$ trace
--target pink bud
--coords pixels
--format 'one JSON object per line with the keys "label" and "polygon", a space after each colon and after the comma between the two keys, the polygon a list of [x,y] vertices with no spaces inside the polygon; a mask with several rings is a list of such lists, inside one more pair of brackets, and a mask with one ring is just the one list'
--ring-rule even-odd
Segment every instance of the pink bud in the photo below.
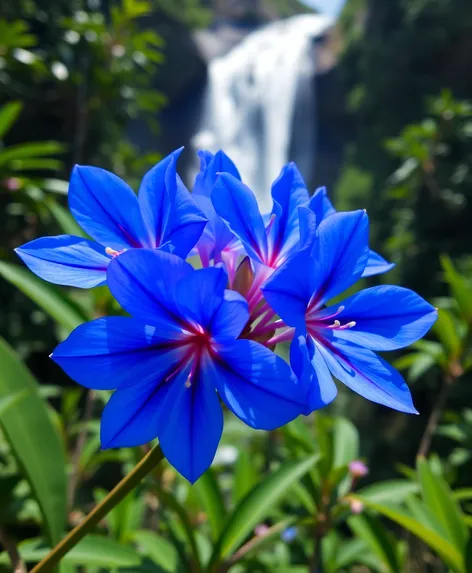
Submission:
{"label": "pink bud", "polygon": [[360,478],[365,476],[369,473],[369,469],[363,462],[359,460],[354,460],[356,461],[352,461],[349,465],[349,471],[354,478]]}
{"label": "pink bud", "polygon": [[268,530],[269,530],[269,526],[265,524],[260,524],[255,527],[254,532],[256,536],[261,537],[267,534]]}
{"label": "pink bud", "polygon": [[351,510],[353,514],[360,514],[362,513],[364,509],[364,505],[363,504],[360,500],[356,499],[350,499],[349,502]]}
{"label": "pink bud", "polygon": [[19,178],[15,177],[10,177],[2,181],[5,188],[9,191],[15,191],[21,188],[21,181]]}

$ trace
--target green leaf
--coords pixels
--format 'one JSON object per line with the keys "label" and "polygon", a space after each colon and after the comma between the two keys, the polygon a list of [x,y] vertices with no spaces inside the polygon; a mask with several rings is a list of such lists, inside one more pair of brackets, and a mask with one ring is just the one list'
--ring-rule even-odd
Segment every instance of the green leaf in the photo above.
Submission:
{"label": "green leaf", "polygon": [[458,305],[461,314],[465,321],[472,324],[472,287],[461,274],[457,272],[449,256],[443,255],[440,260],[445,274],[445,278],[451,289],[453,295]]}
{"label": "green leaf", "polygon": [[89,318],[80,313],[73,303],[58,289],[54,286],[41,280],[24,268],[2,261],[0,264],[0,275],[12,284],[18,288],[46,312],[50,316],[70,332],[80,324]]}
{"label": "green leaf", "polygon": [[231,515],[216,545],[210,562],[212,565],[231,554],[250,533],[256,525],[262,521],[273,509],[275,504],[282,498],[290,492],[290,486],[298,480],[313,467],[319,458],[316,454],[298,460],[288,461],[284,463],[259,484],[240,502]]}
{"label": "green leaf", "polygon": [[335,420],[333,430],[333,469],[335,469],[346,465],[357,458],[359,454],[359,434],[354,424],[345,418],[337,417]]}
{"label": "green leaf", "polygon": [[235,466],[232,496],[233,505],[235,505],[248,493],[257,482],[257,473],[249,454],[246,450],[240,448],[238,457]]}
{"label": "green leaf", "polygon": [[52,197],[48,197],[45,202],[51,213],[56,220],[63,232],[67,234],[82,237],[86,236],[84,232],[76,222],[71,213],[54,199]]}
{"label": "green leaf", "polygon": [[[84,566],[94,566],[107,568],[118,567],[137,567],[141,562],[141,558],[137,552],[132,548],[120,544],[111,538],[90,534],[84,538],[63,557],[62,562],[67,565]],[[18,547],[20,555],[25,562],[37,562],[44,558],[50,551],[50,548],[42,539],[34,538],[20,543]],[[8,558],[4,552],[0,556],[0,563],[8,563]]]}
{"label": "green leaf", "polygon": [[400,480],[390,480],[377,483],[367,486],[357,491],[356,494],[360,495],[371,502],[376,503],[384,503],[392,505],[400,504],[410,495],[419,492],[419,486],[416,482],[398,479]]}
{"label": "green leaf", "polygon": [[424,502],[432,514],[442,526],[448,540],[452,542],[462,552],[464,551],[468,537],[468,530],[464,523],[461,510],[451,491],[442,476],[433,473],[427,460],[423,458],[419,458],[417,464],[418,475],[421,486]]}
{"label": "green leaf", "polygon": [[150,530],[137,530],[132,535],[132,540],[137,544],[139,552],[147,556],[156,564],[168,573],[175,573],[179,561],[179,556],[175,547],[166,539],[159,535],[155,532]]}
{"label": "green leaf", "polygon": [[418,522],[418,521],[402,511],[395,509],[391,507],[371,502],[369,499],[362,496],[355,496],[355,498],[360,500],[366,506],[390,519],[423,541],[435,552],[457,573],[466,573],[463,564],[462,555],[455,546],[431,529]]}
{"label": "green leaf", "polygon": [[226,511],[220,489],[213,470],[210,467],[198,480],[193,487],[194,487],[207,515],[214,540],[217,539],[223,529],[226,519]]}
{"label": "green leaf", "polygon": [[45,156],[58,154],[64,152],[64,146],[58,142],[52,141],[46,141],[42,142],[35,142],[23,143],[16,145],[10,146],[2,151],[0,155],[0,165],[4,165],[8,162],[15,160],[25,160],[33,158],[40,158]]}
{"label": "green leaf", "polygon": [[39,395],[36,381],[13,350],[0,338],[0,396],[9,396],[13,392],[26,392],[25,396],[7,409],[0,418],[0,425],[13,453],[21,466],[41,509],[48,538],[53,545],[60,540],[64,526],[66,514],[66,463],[63,445],[60,437],[50,418],[46,405]]}
{"label": "green leaf", "polygon": [[450,312],[444,309],[439,309],[438,314],[438,318],[433,326],[433,330],[445,348],[450,358],[456,358],[461,353],[461,341],[457,331],[457,329]]}
{"label": "green leaf", "polygon": [[382,525],[379,520],[367,514],[350,517],[347,521],[349,526],[356,536],[364,540],[370,548],[377,556],[380,561],[384,564],[389,572],[394,573],[398,573],[401,569],[396,550],[395,540],[392,535],[388,533]]}
{"label": "green leaf", "polygon": [[0,395],[0,417],[12,406],[28,394],[27,390],[20,392],[16,392],[6,396]]}
{"label": "green leaf", "polygon": [[468,572],[472,571],[472,538],[470,538],[466,548],[464,557],[465,563],[465,570]]}
{"label": "green leaf", "polygon": [[[23,108],[23,103],[16,101],[7,103],[0,108],[0,140],[4,137],[17,120]],[[0,151],[0,156],[4,152]]]}
{"label": "green leaf", "polygon": [[176,513],[180,520],[184,532],[187,538],[195,560],[199,564],[201,560],[200,555],[195,536],[195,532],[185,507],[177,500],[175,496],[165,491],[159,487],[156,487],[158,498],[164,505]]}

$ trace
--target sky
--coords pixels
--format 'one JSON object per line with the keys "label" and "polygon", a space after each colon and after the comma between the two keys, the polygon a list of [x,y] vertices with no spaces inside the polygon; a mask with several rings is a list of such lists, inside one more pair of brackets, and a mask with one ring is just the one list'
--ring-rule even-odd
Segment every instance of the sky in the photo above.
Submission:
{"label": "sky", "polygon": [[334,16],[338,15],[341,9],[345,2],[345,0],[300,0],[304,3],[310,6],[317,8],[322,12]]}

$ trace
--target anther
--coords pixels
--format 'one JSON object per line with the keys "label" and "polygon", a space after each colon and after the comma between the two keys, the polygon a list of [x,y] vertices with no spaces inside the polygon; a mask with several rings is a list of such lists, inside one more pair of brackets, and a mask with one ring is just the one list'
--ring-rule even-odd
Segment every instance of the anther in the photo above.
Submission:
{"label": "anther", "polygon": [[106,247],[105,252],[109,255],[115,257],[120,254],[120,252],[115,250],[110,247]]}
{"label": "anther", "polygon": [[191,382],[190,376],[185,382],[185,386],[187,389],[191,387],[192,383]]}
{"label": "anther", "polygon": [[347,323],[339,328],[343,330],[352,328],[356,326],[356,322],[354,321],[350,321],[352,322]]}
{"label": "anther", "polygon": [[339,320],[335,320],[333,326],[337,328],[338,328],[342,325],[341,324]]}

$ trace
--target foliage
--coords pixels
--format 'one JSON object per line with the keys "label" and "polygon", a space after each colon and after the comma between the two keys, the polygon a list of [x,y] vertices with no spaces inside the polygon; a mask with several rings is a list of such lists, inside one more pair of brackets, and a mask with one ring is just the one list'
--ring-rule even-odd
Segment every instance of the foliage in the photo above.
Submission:
{"label": "foliage", "polygon": [[[251,432],[235,419],[228,420],[213,468],[192,487],[167,465],[157,469],[65,557],[60,569],[169,573],[200,572],[298,573],[306,570],[330,573],[414,573],[428,570],[463,573],[472,570],[472,493],[470,481],[472,434],[469,382],[471,366],[472,293],[470,255],[471,107],[462,97],[470,94],[469,77],[447,79],[447,70],[431,67],[431,61],[458,62],[454,51],[444,60],[453,37],[461,38],[470,25],[470,2],[371,2],[348,2],[345,18],[347,44],[343,62],[351,110],[363,128],[358,141],[351,142],[338,195],[339,207],[348,208],[362,196],[374,217],[374,246],[385,243],[398,264],[397,277],[434,298],[441,316],[432,336],[397,357],[396,365],[404,371],[426,413],[433,403],[433,420],[414,470],[413,456],[419,446],[414,429],[426,430],[427,414],[406,425],[408,464],[386,465],[371,446],[386,449],[379,435],[392,420],[391,457],[400,459],[396,417],[357,425],[335,410],[304,417],[268,435]],[[0,186],[2,214],[0,284],[3,305],[0,325],[9,343],[0,341],[0,540],[5,549],[16,544],[24,562],[34,564],[137,463],[143,453],[140,448],[101,451],[98,418],[110,393],[72,388],[44,358],[57,340],[65,337],[77,324],[112,311],[114,303],[105,287],[81,294],[39,281],[11,258],[11,248],[45,231],[78,235],[82,233],[64,206],[66,172],[73,161],[92,162],[114,169],[133,182],[154,157],[141,157],[125,140],[125,125],[133,117],[149,119],[163,104],[162,96],[153,93],[149,83],[162,61],[163,46],[157,34],[141,23],[152,5],[142,1],[111,2],[109,15],[78,1],[42,2],[43,16],[32,0],[1,5],[0,11],[0,141]],[[202,26],[209,16],[196,1],[158,2],[160,10]],[[369,467],[369,477],[355,478],[348,464],[362,458]],[[0,567],[10,567],[10,555],[0,552]],[[369,7],[368,33],[359,14]],[[443,84],[454,89],[436,96]],[[356,417],[350,402],[348,415]]]}

